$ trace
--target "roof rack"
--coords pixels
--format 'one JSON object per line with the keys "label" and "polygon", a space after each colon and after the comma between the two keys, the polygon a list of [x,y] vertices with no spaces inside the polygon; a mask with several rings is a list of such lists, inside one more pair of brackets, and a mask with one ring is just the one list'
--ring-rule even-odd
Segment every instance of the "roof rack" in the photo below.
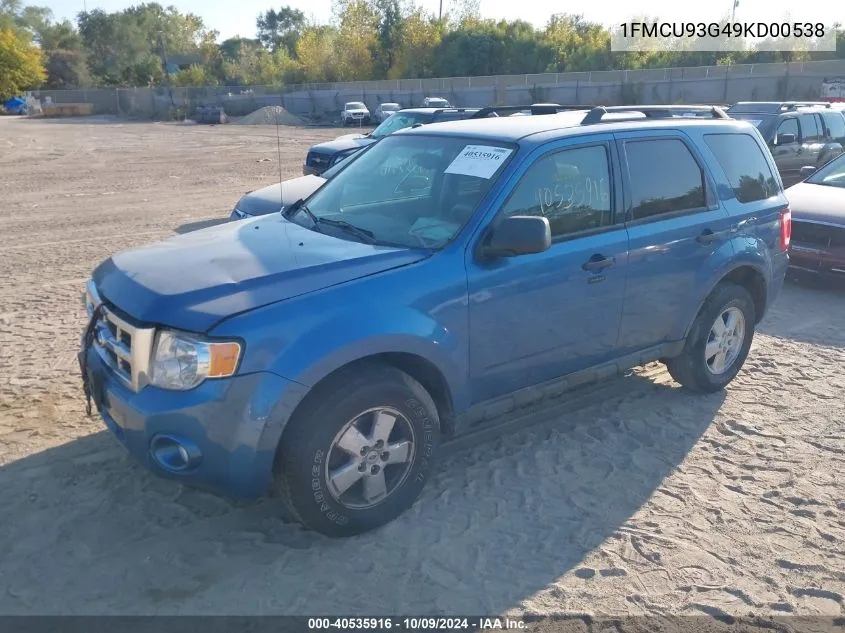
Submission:
{"label": "roof rack", "polygon": [[793,111],[803,107],[822,107],[831,108],[830,102],[819,101],[815,102],[807,101],[786,101],[784,102],[738,102],[730,107],[729,111],[735,112],[752,113],[777,113],[785,111]]}
{"label": "roof rack", "polygon": [[449,108],[438,108],[433,111],[433,114],[436,114],[446,112],[461,112],[476,111],[480,108],[461,108],[451,107]]}
{"label": "roof rack", "polygon": [[695,105],[649,105],[645,106],[594,106],[582,121],[580,125],[587,125],[601,123],[605,115],[612,113],[642,113],[647,119],[657,119],[683,117],[685,113],[694,112],[710,113],[712,119],[727,119],[731,118],[720,108],[715,106]]}
{"label": "roof rack", "polygon": [[493,114],[497,114],[501,112],[513,112],[530,111],[531,115],[554,114],[562,111],[573,110],[589,110],[594,107],[590,105],[562,105],[554,103],[537,103],[533,104],[516,106],[490,106],[482,108],[470,118],[485,118]]}

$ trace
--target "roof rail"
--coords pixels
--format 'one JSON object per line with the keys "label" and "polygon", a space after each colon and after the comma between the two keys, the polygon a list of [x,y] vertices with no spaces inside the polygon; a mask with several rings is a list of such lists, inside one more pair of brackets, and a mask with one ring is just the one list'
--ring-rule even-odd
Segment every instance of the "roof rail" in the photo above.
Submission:
{"label": "roof rail", "polygon": [[433,111],[432,114],[436,114],[446,112],[460,112],[475,111],[480,109],[478,108],[461,108],[451,107],[449,108],[438,108]]}
{"label": "roof rail", "polygon": [[683,117],[686,112],[708,112],[713,119],[727,119],[731,118],[720,108],[715,106],[693,105],[647,105],[645,106],[599,106],[592,108],[582,121],[580,125],[587,125],[601,123],[605,115],[612,113],[622,113],[626,112],[641,113],[647,118],[652,119]]}
{"label": "roof rail", "polygon": [[562,105],[554,103],[537,103],[533,104],[516,106],[489,106],[481,109],[470,118],[485,118],[493,114],[497,114],[500,112],[511,112],[530,111],[532,115],[553,114],[563,111],[572,110],[589,110],[594,107],[590,105]]}
{"label": "roof rail", "polygon": [[802,101],[774,101],[772,102],[738,102],[734,104],[729,108],[728,112],[755,113],[767,113],[774,114],[786,111],[794,111],[801,107],[822,107],[831,108],[831,103],[822,101],[818,102]]}
{"label": "roof rail", "polygon": [[828,108],[832,105],[828,102],[784,102],[783,105],[787,110],[794,110],[800,107],[809,107],[822,106]]}

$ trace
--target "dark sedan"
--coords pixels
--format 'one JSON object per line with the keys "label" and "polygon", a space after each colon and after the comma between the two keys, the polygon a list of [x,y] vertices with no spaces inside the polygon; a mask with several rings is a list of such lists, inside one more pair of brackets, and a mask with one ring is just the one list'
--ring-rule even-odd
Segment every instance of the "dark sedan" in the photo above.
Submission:
{"label": "dark sedan", "polygon": [[817,170],[805,169],[812,172],[808,178],[786,190],[792,212],[792,228],[790,254],[790,266],[796,271],[811,273],[816,276],[833,277],[845,279],[845,155],[841,155]]}

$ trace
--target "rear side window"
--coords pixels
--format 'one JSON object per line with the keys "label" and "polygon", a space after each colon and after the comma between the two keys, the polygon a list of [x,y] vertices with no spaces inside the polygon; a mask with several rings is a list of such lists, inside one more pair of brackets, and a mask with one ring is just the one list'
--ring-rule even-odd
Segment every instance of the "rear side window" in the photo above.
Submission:
{"label": "rear side window", "polygon": [[759,146],[751,136],[744,134],[709,134],[704,137],[706,143],[716,158],[726,175],[737,199],[741,204],[766,199],[779,193],[777,182]]}
{"label": "rear side window", "polygon": [[629,141],[625,143],[625,151],[627,159],[632,201],[631,219],[636,220],[667,213],[704,208],[706,203],[703,171],[685,144],[680,139],[654,139],[641,141]]}
{"label": "rear side window", "polygon": [[821,136],[816,119],[816,115],[812,114],[803,114],[799,116],[802,135],[802,140],[807,141],[814,141],[819,140]]}
{"label": "rear side window", "polygon": [[832,139],[841,139],[845,138],[845,116],[836,112],[829,113],[824,113],[822,116]]}

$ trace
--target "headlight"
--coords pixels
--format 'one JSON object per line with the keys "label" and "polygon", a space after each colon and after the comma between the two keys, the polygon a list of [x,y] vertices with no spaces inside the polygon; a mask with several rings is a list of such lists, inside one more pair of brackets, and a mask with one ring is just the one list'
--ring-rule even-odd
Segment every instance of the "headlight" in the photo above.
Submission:
{"label": "headlight", "polygon": [[208,378],[219,378],[233,375],[237,368],[241,352],[241,345],[234,341],[209,341],[191,334],[169,330],[160,330],[156,336],[151,371],[150,384],[161,388],[173,390],[188,390],[198,385]]}

